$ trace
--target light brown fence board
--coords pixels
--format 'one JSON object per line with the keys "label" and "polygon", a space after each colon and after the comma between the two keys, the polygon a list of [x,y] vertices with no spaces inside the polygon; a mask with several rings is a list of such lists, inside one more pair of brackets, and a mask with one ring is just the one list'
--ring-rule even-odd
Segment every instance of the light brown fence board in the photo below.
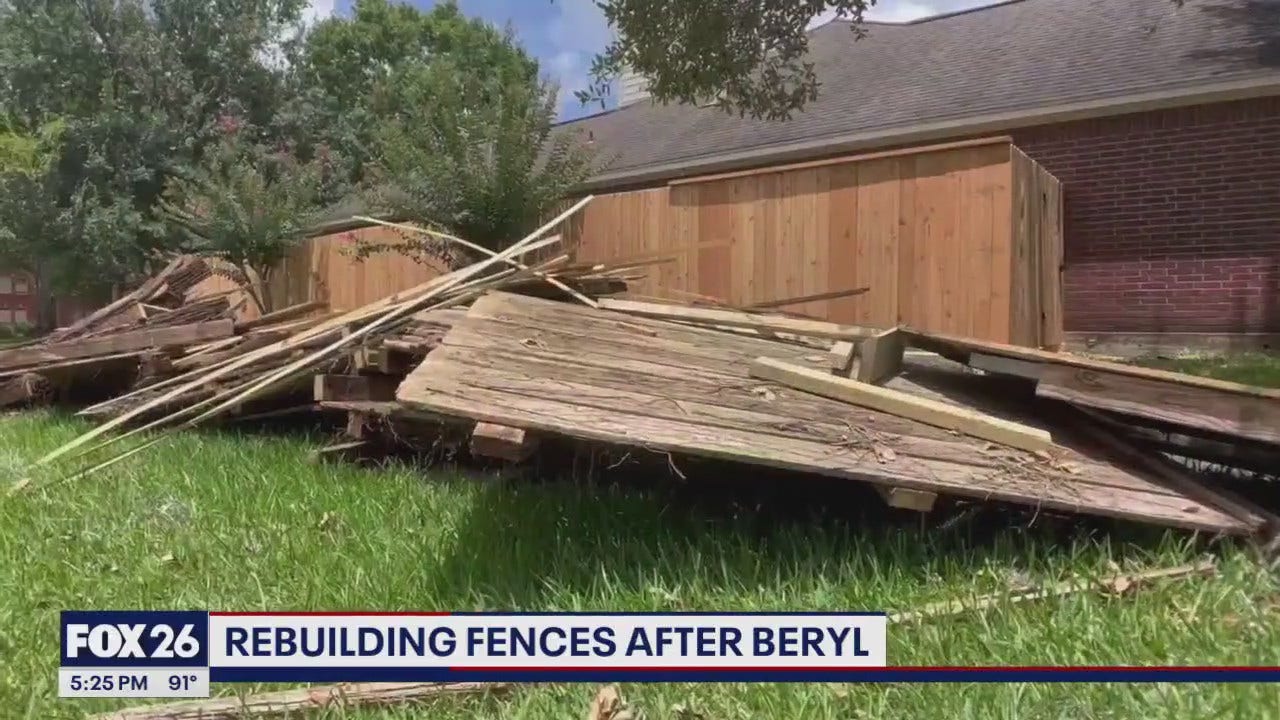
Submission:
{"label": "light brown fence board", "polygon": [[651,270],[636,292],[679,300],[698,294],[739,305],[864,286],[871,290],[858,296],[807,303],[790,309],[841,323],[886,327],[902,324],[938,332],[1030,345],[1050,342],[1061,333],[1061,310],[1051,306],[1061,287],[1048,270],[1061,239],[1058,182],[1001,137],[985,143],[969,142],[772,171],[733,174],[655,188],[597,196],[580,223],[570,231],[569,244],[581,260],[614,260],[666,251],[674,260]]}

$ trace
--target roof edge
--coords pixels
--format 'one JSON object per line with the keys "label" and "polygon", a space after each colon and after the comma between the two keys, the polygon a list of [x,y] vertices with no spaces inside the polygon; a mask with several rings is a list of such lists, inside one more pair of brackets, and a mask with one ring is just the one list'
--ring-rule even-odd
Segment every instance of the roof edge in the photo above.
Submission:
{"label": "roof edge", "polygon": [[982,115],[968,118],[897,127],[884,130],[847,134],[752,148],[599,175],[580,185],[576,191],[596,191],[622,185],[654,184],[684,177],[740,170],[777,163],[805,160],[824,155],[961,137],[1054,123],[1113,116],[1145,111],[1280,95],[1280,73],[1273,77],[1217,83],[1188,88],[1145,92],[1109,98]]}

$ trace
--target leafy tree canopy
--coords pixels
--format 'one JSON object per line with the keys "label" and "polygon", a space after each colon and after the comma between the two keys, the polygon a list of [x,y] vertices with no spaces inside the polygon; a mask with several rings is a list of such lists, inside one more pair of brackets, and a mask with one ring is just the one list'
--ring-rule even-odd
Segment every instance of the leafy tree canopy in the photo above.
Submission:
{"label": "leafy tree canopy", "polygon": [[864,13],[876,0],[595,0],[617,36],[594,61],[592,69],[593,86],[576,94],[582,102],[601,101],[612,83],[627,67],[648,79],[650,95],[659,102],[699,103],[713,100],[727,111],[758,118],[785,119],[817,97],[819,86],[812,64],[804,60],[808,50],[807,23],[824,10],[836,11],[849,20],[856,34]]}

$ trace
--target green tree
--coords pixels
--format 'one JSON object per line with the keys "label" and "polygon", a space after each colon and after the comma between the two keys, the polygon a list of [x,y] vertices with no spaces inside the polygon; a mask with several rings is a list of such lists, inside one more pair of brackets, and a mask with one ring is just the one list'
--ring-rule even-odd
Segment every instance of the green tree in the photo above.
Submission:
{"label": "green tree", "polygon": [[[66,124],[43,186],[59,220],[41,241],[45,254],[59,253],[76,261],[50,261],[65,270],[49,277],[59,292],[79,292],[116,283],[131,283],[154,268],[160,254],[181,247],[182,237],[171,232],[156,211],[168,180],[199,162],[206,148],[219,140],[228,122],[265,141],[272,133],[271,121],[289,101],[284,69],[269,59],[279,55],[280,39],[297,19],[307,0],[8,0],[0,3],[0,59],[6,70],[0,78],[0,104],[20,131],[30,134],[53,116]],[[66,238],[50,238],[54,231],[67,234]]]}
{"label": "green tree", "polygon": [[852,32],[859,33],[864,11],[874,5],[876,0],[595,0],[617,36],[592,63],[592,86],[576,94],[582,102],[602,101],[614,80],[627,68],[647,78],[651,97],[660,102],[700,103],[712,99],[726,111],[759,118],[785,119],[817,97],[819,86],[812,64],[804,60],[808,50],[807,24],[823,10],[834,10],[851,21]]}
{"label": "green tree", "polygon": [[[305,231],[314,224],[321,210],[319,203],[327,176],[333,171],[326,155],[304,164],[286,153],[268,151],[231,134],[215,151],[207,153],[201,164],[185,176],[171,179],[161,206],[164,218],[186,239],[185,245],[194,251],[223,258],[244,272],[251,282],[247,284],[262,313],[271,311],[270,283],[274,272],[291,250],[305,239]],[[251,289],[255,281],[259,289]]]}
{"label": "green tree", "polygon": [[553,132],[557,106],[555,88],[543,82],[479,76],[452,58],[443,58],[401,69],[395,79],[400,92],[401,111],[384,123],[377,138],[381,162],[374,194],[379,206],[405,218],[436,227],[497,251],[542,222],[592,170],[595,155],[572,134]]}
{"label": "green tree", "polygon": [[[481,20],[464,17],[454,1],[443,2],[424,12],[408,4],[383,0],[356,0],[350,18],[332,17],[318,24],[295,49],[290,67],[296,90],[292,95],[293,106],[281,114],[280,122],[289,127],[283,133],[294,139],[304,158],[312,146],[330,146],[351,162],[351,178],[357,181],[378,152],[378,137],[385,122],[406,112],[403,81],[413,75],[405,69],[418,67],[439,58],[447,58],[469,73],[510,82],[537,83],[538,64],[514,42],[509,32],[503,33]],[[477,86],[478,92],[490,92],[489,87]]]}

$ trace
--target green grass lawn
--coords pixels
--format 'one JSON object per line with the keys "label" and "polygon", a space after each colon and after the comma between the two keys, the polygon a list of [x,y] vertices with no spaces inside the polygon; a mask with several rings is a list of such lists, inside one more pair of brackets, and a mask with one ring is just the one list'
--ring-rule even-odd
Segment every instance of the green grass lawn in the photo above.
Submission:
{"label": "green grass lawn", "polygon": [[[1129,567],[1190,563],[1208,550],[1220,557],[1221,576],[1163,585],[1123,599],[1088,593],[889,629],[889,658],[894,664],[1280,664],[1278,585],[1242,548],[1134,527],[1086,525],[1064,534],[1061,525],[926,529],[913,517],[854,525],[829,518],[776,518],[761,511],[717,512],[715,501],[686,502],[673,492],[571,483],[518,483],[396,466],[379,471],[304,462],[316,440],[187,433],[85,479],[0,500],[0,718],[69,718],[128,705],[125,701],[61,701],[56,698],[57,612],[65,608],[327,609],[760,610],[910,609],[925,603]],[[622,692],[649,720],[685,718],[1126,718],[1273,717],[1280,704],[1278,688],[1253,685],[760,685],[626,685]],[[509,697],[450,700],[424,708],[340,714],[360,718],[582,718],[596,688],[573,684],[522,687]],[[74,436],[84,425],[45,414],[0,415],[0,471],[4,486],[24,473],[30,460]]]}
{"label": "green grass lawn", "polygon": [[1139,364],[1150,367],[1203,376],[1264,387],[1280,388],[1280,354],[1256,352],[1245,352],[1228,355],[1179,358],[1150,358],[1139,360]]}

